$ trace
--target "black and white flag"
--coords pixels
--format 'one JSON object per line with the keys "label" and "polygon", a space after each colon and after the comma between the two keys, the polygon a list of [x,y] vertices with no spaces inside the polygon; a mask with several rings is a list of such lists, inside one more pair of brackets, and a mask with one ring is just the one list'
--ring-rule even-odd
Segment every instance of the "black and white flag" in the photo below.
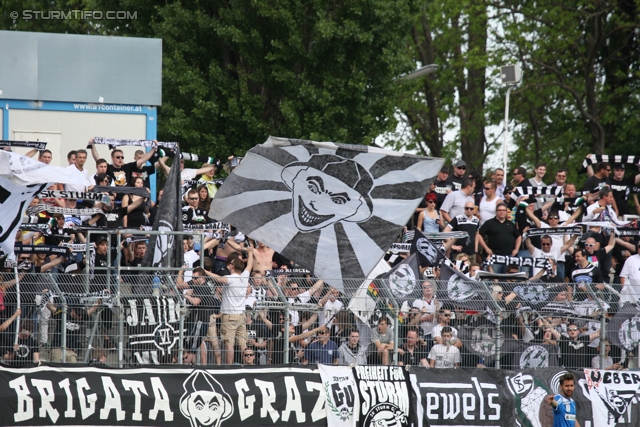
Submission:
{"label": "black and white flag", "polygon": [[560,366],[558,353],[558,349],[555,345],[531,342],[525,343],[525,342],[508,339],[502,346],[501,351],[506,357],[511,356],[511,360],[506,367],[515,370],[534,368],[541,368],[556,367]]}
{"label": "black and white flag", "polygon": [[437,267],[445,257],[444,252],[439,249],[436,245],[423,235],[417,228],[415,231],[414,238],[411,245],[411,253],[415,253],[418,254],[420,261],[420,266]]}
{"label": "black and white flag", "polygon": [[611,344],[616,345],[628,351],[635,351],[640,343],[640,313],[636,305],[628,302],[619,308],[617,312],[609,322],[606,329],[606,337],[610,340]]}
{"label": "black and white flag", "polygon": [[[181,206],[182,208],[181,195],[181,182],[179,165],[175,164],[171,169],[164,188],[163,199],[157,212],[152,229],[154,231],[163,231],[168,232],[183,231]],[[162,234],[164,235],[151,235],[149,241],[149,246],[143,261],[143,266],[147,267],[151,266],[156,267],[168,267],[181,268],[184,262],[184,254],[182,242],[179,236]],[[175,152],[179,155],[180,151],[178,145]]]}
{"label": "black and white flag", "polygon": [[440,281],[437,290],[437,297],[440,301],[453,305],[462,307],[473,310],[485,310],[487,306],[487,302],[492,300],[492,296],[486,285],[481,282],[471,279],[451,266],[449,262],[446,261],[441,264]]}
{"label": "black and white flag", "polygon": [[394,297],[398,301],[412,300],[420,296],[421,290],[421,279],[418,259],[418,255],[414,253],[397,265],[391,270],[380,278],[385,280],[388,285],[389,290]]}
{"label": "black and white flag", "polygon": [[48,165],[19,154],[0,150],[0,203],[2,214],[0,218],[0,250],[6,254],[10,260],[14,259],[14,250],[15,236],[27,208],[34,195],[51,185],[50,181],[54,180],[61,183],[73,184],[82,186],[89,184],[82,175],[65,168]]}
{"label": "black and white flag", "polygon": [[429,158],[399,153],[373,147],[344,145],[327,142],[314,142],[270,137],[265,143],[250,150],[242,162],[228,177],[212,202],[209,217],[230,223],[252,238],[263,242],[284,256],[295,261],[343,291],[342,278],[365,278],[385,253],[414,212],[443,163],[442,159]]}

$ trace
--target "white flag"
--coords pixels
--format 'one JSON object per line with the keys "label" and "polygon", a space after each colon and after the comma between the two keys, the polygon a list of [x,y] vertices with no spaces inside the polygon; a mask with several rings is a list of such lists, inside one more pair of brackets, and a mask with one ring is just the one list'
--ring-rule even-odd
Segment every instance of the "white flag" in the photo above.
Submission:
{"label": "white flag", "polygon": [[12,182],[16,185],[24,186],[32,184],[41,184],[53,181],[58,183],[71,184],[82,186],[88,186],[92,184],[85,178],[83,174],[76,170],[49,165],[16,153],[0,150],[0,177],[4,177]]}
{"label": "white flag", "polygon": [[359,406],[358,395],[355,378],[351,367],[319,364],[318,366],[326,399],[327,427],[355,427],[357,410],[353,410]]}
{"label": "white flag", "polygon": [[0,150],[0,250],[11,259],[15,259],[14,250],[15,236],[25,212],[34,195],[51,185],[50,181],[72,184],[85,185],[90,185],[83,175],[69,169],[48,165],[19,154]]}

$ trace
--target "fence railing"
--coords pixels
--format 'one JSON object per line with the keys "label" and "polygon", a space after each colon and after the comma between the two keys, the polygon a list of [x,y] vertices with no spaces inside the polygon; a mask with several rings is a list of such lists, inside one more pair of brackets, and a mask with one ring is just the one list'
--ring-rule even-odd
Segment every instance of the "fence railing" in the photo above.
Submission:
{"label": "fence railing", "polygon": [[[17,285],[11,283],[12,276],[4,275],[3,346],[4,363],[23,364],[41,360],[64,363],[89,363],[123,367],[150,364],[261,364],[265,365],[329,363],[386,364],[443,367],[451,366],[509,368],[560,366],[579,368],[627,366],[631,356],[637,357],[637,336],[623,332],[615,340],[627,335],[628,353],[604,342],[611,330],[611,319],[619,310],[618,295],[611,289],[572,283],[548,284],[537,282],[482,282],[477,289],[465,288],[463,284],[429,279],[400,285],[383,280],[343,279],[341,291],[330,286],[331,280],[285,275],[274,277],[231,278],[226,284],[211,277],[196,277],[190,269],[179,275],[177,271],[147,272],[118,271],[110,270],[73,274],[57,272],[19,274]],[[19,300],[20,318],[13,316]]]}

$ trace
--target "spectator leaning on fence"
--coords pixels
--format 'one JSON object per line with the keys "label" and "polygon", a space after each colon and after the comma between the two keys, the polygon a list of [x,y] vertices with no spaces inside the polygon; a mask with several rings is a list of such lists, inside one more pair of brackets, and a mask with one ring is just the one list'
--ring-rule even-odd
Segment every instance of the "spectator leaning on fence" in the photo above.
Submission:
{"label": "spectator leaning on fence", "polygon": [[342,365],[348,365],[353,364],[362,365],[367,363],[366,352],[366,348],[360,344],[360,334],[358,330],[351,330],[348,340],[342,343],[338,350],[339,352],[339,363]]}

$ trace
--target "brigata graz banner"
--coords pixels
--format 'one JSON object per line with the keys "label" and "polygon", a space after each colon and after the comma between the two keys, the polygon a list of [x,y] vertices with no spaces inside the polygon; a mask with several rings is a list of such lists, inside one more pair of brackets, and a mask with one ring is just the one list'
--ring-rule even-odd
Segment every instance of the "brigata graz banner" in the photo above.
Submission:
{"label": "brigata graz banner", "polygon": [[[62,365],[43,365],[39,367],[10,368],[0,367],[0,426],[93,426],[97,425],[138,426],[242,427],[259,426],[316,426],[343,427],[355,425],[381,427],[475,426],[552,427],[554,414],[544,398],[559,391],[559,377],[567,371],[557,368],[514,371],[487,369],[428,369],[412,367],[409,372],[399,367],[327,367],[324,382],[316,368],[269,368],[199,369],[171,367],[148,367],[137,369],[115,369]],[[640,426],[640,372],[585,370],[585,372],[572,371],[576,378],[575,393],[578,420],[583,427]],[[333,414],[327,423],[328,412]]]}
{"label": "brigata graz banner", "polygon": [[303,426],[326,425],[325,396],[318,371],[304,368],[203,370],[195,369],[154,368],[134,369],[104,369],[89,367],[63,367],[59,365],[34,368],[0,368],[0,388],[2,407],[0,414],[0,426],[15,426],[87,425],[213,427],[299,425]]}

